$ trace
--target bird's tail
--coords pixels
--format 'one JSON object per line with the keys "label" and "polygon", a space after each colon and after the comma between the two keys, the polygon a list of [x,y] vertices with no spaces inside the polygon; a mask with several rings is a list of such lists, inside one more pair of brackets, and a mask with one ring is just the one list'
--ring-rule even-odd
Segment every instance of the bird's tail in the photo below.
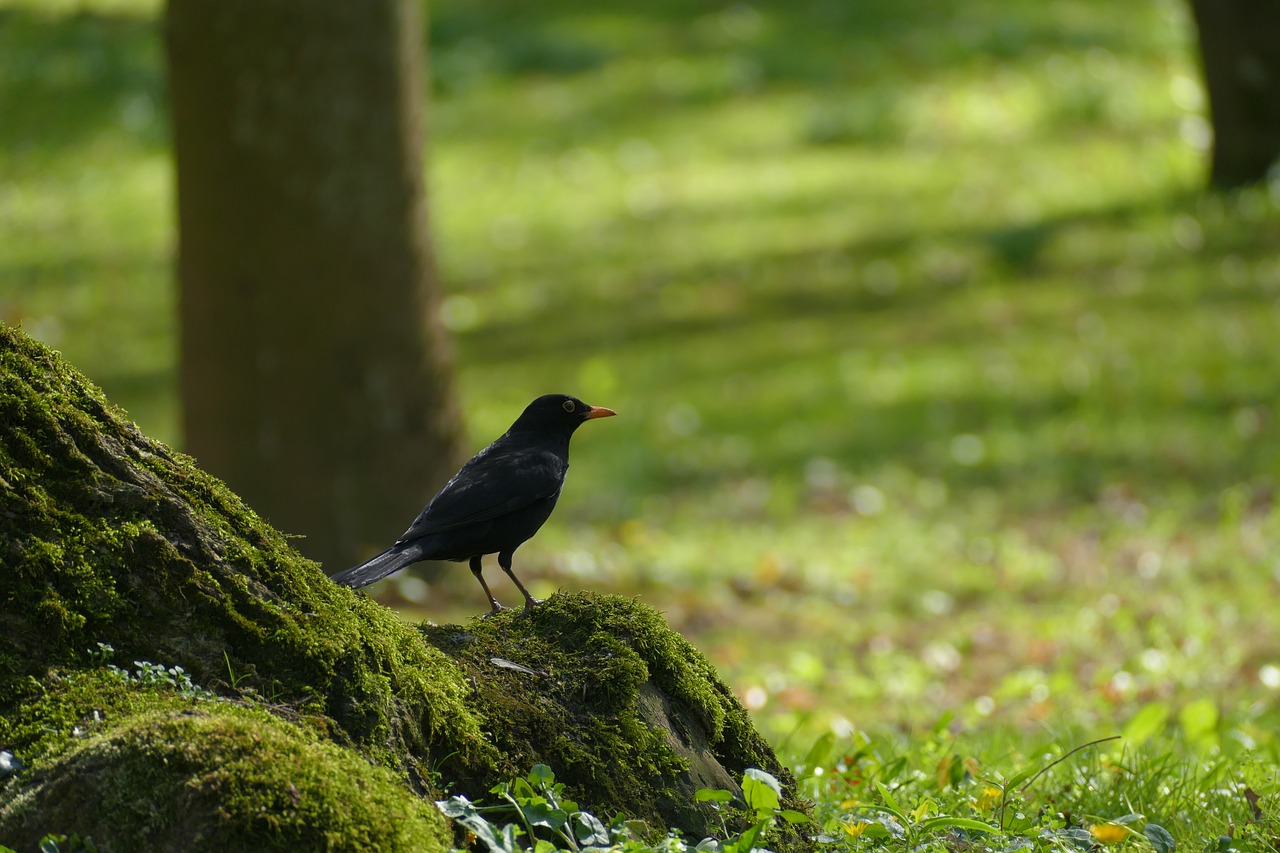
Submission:
{"label": "bird's tail", "polygon": [[359,588],[373,583],[423,558],[423,549],[419,543],[398,543],[364,563],[341,572],[331,578],[336,583],[354,588]]}

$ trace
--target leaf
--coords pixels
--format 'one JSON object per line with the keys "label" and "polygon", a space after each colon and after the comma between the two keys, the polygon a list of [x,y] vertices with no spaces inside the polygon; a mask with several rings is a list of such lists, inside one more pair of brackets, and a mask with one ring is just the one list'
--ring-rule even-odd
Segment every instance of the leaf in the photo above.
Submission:
{"label": "leaf", "polygon": [[998,828],[974,819],[954,816],[940,816],[922,821],[917,826],[917,830],[923,832],[932,831],[941,828],[954,828],[978,831],[988,833],[1000,832]]}
{"label": "leaf", "polygon": [[1080,827],[1071,827],[1063,829],[1051,829],[1043,830],[1040,834],[1039,838],[1060,841],[1064,841],[1083,851],[1091,851],[1094,847],[1094,839],[1089,831]]}
{"label": "leaf", "polygon": [[522,849],[517,840],[518,836],[524,832],[512,823],[504,826],[500,834],[495,841],[496,846],[490,848],[493,853],[522,853]]}
{"label": "leaf", "polygon": [[556,853],[557,849],[556,845],[551,842],[544,839],[538,839],[533,850],[533,853]]}
{"label": "leaf", "polygon": [[540,785],[550,786],[554,784],[555,778],[554,772],[545,764],[534,764],[527,777],[528,784],[536,787]]}
{"label": "leaf", "polygon": [[1038,768],[1032,767],[1023,770],[1013,775],[1003,786],[1003,790],[1010,793],[1040,772]]}
{"label": "leaf", "polygon": [[574,816],[575,823],[577,824],[575,834],[579,842],[584,845],[599,846],[607,846],[611,844],[611,839],[608,830],[600,820],[590,813],[580,812]]}
{"label": "leaf", "polygon": [[720,803],[729,803],[733,798],[732,792],[722,789],[707,789],[703,788],[695,792],[695,801],[702,802],[710,801]]}
{"label": "leaf", "polygon": [[1163,702],[1151,702],[1142,707],[1126,726],[1123,732],[1124,738],[1135,746],[1139,745],[1164,731],[1170,712],[1169,707]]}
{"label": "leaf", "polygon": [[935,774],[936,782],[939,788],[944,790],[956,781],[953,777],[953,771],[958,763],[958,757],[953,754],[945,757],[940,761],[936,768]]}
{"label": "leaf", "polygon": [[522,831],[513,824],[508,824],[499,834],[495,834],[495,827],[481,814],[476,806],[464,796],[456,795],[448,800],[436,801],[436,805],[444,815],[457,821],[476,836],[491,853],[519,853],[520,849],[516,843],[516,837]]}
{"label": "leaf", "polygon": [[447,800],[435,801],[435,805],[446,817],[457,818],[467,814],[475,814],[476,810],[473,804],[464,796],[456,795]]}
{"label": "leaf", "polygon": [[902,811],[895,799],[889,790],[884,784],[877,780],[874,784],[885,802],[894,813],[897,816],[905,822],[905,818],[902,815]]}
{"label": "leaf", "polygon": [[1144,833],[1157,853],[1174,853],[1176,846],[1176,842],[1170,833],[1160,825],[1153,823],[1147,823],[1144,829]]}
{"label": "leaf", "polygon": [[622,821],[622,825],[632,838],[639,839],[646,837],[650,832],[650,828],[646,821],[639,819],[628,819]]}
{"label": "leaf", "polygon": [[748,807],[758,812],[763,811],[773,811],[778,809],[780,805],[781,785],[775,777],[761,770],[752,768],[745,771],[742,784],[743,792]]}
{"label": "leaf", "polygon": [[764,783],[780,796],[782,792],[781,785],[777,778],[763,770],[755,768],[748,768],[744,773],[744,778],[751,778]]}
{"label": "leaf", "polygon": [[794,824],[803,824],[812,822],[809,816],[799,811],[788,809],[783,809],[778,813],[787,823]]}
{"label": "leaf", "polygon": [[754,848],[758,839],[768,823],[763,821],[754,824],[737,837],[726,842],[722,847],[722,853],[750,853]]}
{"label": "leaf", "polygon": [[887,839],[895,837],[893,832],[883,823],[878,821],[870,824],[863,833],[863,837],[877,839]]}
{"label": "leaf", "polygon": [[562,810],[555,808],[544,802],[520,804],[520,811],[527,823],[532,826],[542,826],[558,832],[568,821],[568,815]]}

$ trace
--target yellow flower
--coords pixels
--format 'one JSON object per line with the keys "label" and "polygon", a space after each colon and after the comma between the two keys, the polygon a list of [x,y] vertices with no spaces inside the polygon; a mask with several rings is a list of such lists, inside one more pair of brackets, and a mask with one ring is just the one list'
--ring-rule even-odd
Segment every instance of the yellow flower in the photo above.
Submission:
{"label": "yellow flower", "polygon": [[1124,840],[1131,834],[1131,830],[1125,826],[1118,824],[1098,824],[1090,827],[1090,832],[1093,837],[1100,842],[1106,844],[1115,844]]}
{"label": "yellow flower", "polygon": [[977,806],[978,810],[984,813],[988,811],[1001,801],[1003,792],[998,788],[987,786],[981,790],[977,800]]}
{"label": "yellow flower", "polygon": [[870,824],[870,822],[858,820],[850,820],[842,823],[846,833],[853,837],[860,837]]}

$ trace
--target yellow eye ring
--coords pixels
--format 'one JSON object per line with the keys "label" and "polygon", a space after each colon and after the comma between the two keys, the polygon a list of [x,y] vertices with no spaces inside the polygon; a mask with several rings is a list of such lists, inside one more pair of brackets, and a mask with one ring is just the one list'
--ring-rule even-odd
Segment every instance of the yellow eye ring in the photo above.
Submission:
{"label": "yellow eye ring", "polygon": [[565,400],[562,406],[566,412],[573,412],[575,409],[575,403],[571,400]]}

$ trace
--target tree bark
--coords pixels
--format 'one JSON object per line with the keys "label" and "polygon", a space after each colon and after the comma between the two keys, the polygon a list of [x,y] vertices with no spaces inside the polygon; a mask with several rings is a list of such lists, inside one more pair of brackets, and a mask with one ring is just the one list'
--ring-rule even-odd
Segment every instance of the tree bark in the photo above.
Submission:
{"label": "tree bark", "polygon": [[455,469],[461,452],[461,422],[454,399],[450,354],[438,320],[435,274],[428,238],[420,127],[421,33],[415,0],[307,0],[169,0],[167,35],[178,189],[182,396],[186,450],[248,498],[276,527],[305,536],[298,548],[333,571],[385,546]]}
{"label": "tree bark", "polygon": [[1192,0],[1191,5],[1197,26],[1214,136],[1210,182],[1217,187],[1236,187],[1262,180],[1280,155],[1280,0]]}

